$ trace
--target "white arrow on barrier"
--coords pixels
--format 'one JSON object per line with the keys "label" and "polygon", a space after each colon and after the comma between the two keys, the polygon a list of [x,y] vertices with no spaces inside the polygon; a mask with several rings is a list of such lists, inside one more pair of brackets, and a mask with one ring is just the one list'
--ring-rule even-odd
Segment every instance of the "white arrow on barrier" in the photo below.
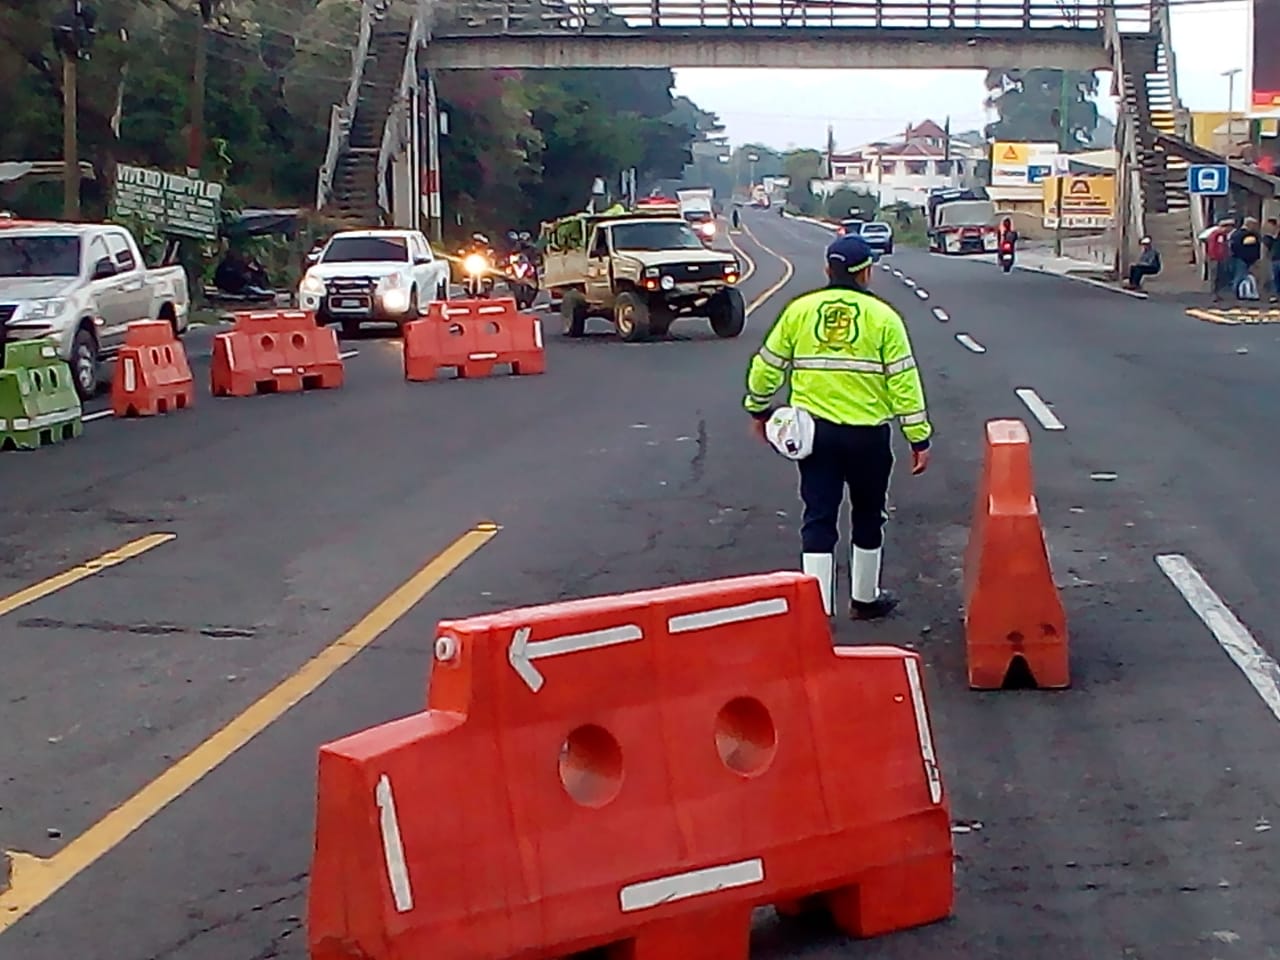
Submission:
{"label": "white arrow on barrier", "polygon": [[643,631],[636,625],[628,624],[616,627],[530,642],[531,627],[521,627],[515,631],[508,652],[508,659],[512,667],[531,691],[537,693],[545,683],[545,679],[535,665],[536,660],[564,654],[618,645],[643,639]]}

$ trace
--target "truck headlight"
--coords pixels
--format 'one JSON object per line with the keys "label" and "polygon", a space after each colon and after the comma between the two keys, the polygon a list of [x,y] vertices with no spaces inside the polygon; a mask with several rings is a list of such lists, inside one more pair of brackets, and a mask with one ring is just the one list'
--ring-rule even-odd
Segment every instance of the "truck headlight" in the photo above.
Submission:
{"label": "truck headlight", "polygon": [[717,230],[714,222],[709,221],[700,225],[699,230],[706,236],[713,236]]}
{"label": "truck headlight", "polygon": [[675,285],[675,281],[673,277],[669,275],[666,275],[661,278],[660,283],[662,289],[668,291],[673,289]]}
{"label": "truck headlight", "polygon": [[53,320],[60,316],[66,308],[67,300],[63,298],[46,299],[30,301],[23,311],[23,318],[35,320]]}
{"label": "truck headlight", "polygon": [[300,292],[305,294],[322,295],[325,293],[325,284],[322,279],[308,272],[303,278],[300,284]]}
{"label": "truck headlight", "polygon": [[650,267],[645,269],[644,276],[654,278],[658,277],[660,274],[660,269],[656,267]]}
{"label": "truck headlight", "polygon": [[405,289],[398,288],[382,291],[379,297],[385,310],[396,313],[405,311],[409,305],[409,297]]}
{"label": "truck headlight", "polygon": [[378,279],[377,287],[379,291],[383,291],[400,289],[403,285],[403,278],[398,274],[394,273]]}

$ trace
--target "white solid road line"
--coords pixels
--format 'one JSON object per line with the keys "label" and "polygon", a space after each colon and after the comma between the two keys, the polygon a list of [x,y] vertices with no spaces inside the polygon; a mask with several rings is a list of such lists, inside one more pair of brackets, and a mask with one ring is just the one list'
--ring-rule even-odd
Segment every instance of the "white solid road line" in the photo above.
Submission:
{"label": "white solid road line", "polygon": [[950,321],[950,316],[946,311],[936,306],[932,311],[935,318],[940,322],[946,323]]}
{"label": "white solid road line", "polygon": [[986,348],[972,337],[966,333],[960,333],[956,335],[956,340],[962,345],[971,351],[980,354],[986,352]]}
{"label": "white solid road line", "polygon": [[1218,643],[1242,672],[1276,718],[1280,720],[1280,665],[1262,649],[1250,632],[1203,578],[1201,574],[1185,556],[1176,553],[1156,556],[1157,564],[1214,636]]}
{"label": "white solid road line", "polygon": [[921,288],[918,288],[914,291],[918,298],[924,300],[929,298],[929,294],[928,291]]}
{"label": "white solid road line", "polygon": [[82,422],[90,422],[106,418],[112,416],[112,412],[109,408],[108,410],[99,411],[92,413],[82,415]]}
{"label": "white solid road line", "polygon": [[1014,391],[1040,423],[1045,430],[1065,430],[1065,425],[1052,411],[1042,398],[1032,388],[1019,388]]}
{"label": "white solid road line", "polygon": [[358,355],[359,351],[355,349],[350,350],[339,353],[339,359],[345,360]]}

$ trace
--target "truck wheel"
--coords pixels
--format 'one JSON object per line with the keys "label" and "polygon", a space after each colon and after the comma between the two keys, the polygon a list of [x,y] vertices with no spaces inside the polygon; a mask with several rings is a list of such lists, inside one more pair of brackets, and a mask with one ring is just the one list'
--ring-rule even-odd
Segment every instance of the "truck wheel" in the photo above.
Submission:
{"label": "truck wheel", "polygon": [[746,319],[745,304],[741,293],[737,288],[727,287],[711,297],[707,304],[707,310],[713,331],[719,338],[731,338],[739,336],[745,327]]}
{"label": "truck wheel", "polygon": [[563,335],[572,338],[581,338],[585,332],[587,305],[584,294],[576,290],[566,290],[560,304],[560,310],[563,323]]}
{"label": "truck wheel", "polygon": [[617,295],[614,308],[614,322],[620,336],[625,342],[638,342],[648,338],[651,331],[651,320],[649,306],[642,297],[632,291],[625,291]]}
{"label": "truck wheel", "polygon": [[82,326],[77,332],[72,343],[70,363],[77,393],[82,401],[88,401],[96,395],[99,386],[98,371],[99,351],[96,336],[88,329]]}

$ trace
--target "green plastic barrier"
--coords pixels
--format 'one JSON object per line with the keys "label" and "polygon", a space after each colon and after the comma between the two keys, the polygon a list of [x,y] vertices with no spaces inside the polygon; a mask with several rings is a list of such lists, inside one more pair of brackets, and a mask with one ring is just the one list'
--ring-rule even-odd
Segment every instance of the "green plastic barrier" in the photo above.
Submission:
{"label": "green plastic barrier", "polygon": [[52,339],[13,341],[5,345],[3,367],[0,371],[0,450],[21,449],[30,450],[79,436],[83,431],[82,408],[68,364],[58,357],[56,341]]}

